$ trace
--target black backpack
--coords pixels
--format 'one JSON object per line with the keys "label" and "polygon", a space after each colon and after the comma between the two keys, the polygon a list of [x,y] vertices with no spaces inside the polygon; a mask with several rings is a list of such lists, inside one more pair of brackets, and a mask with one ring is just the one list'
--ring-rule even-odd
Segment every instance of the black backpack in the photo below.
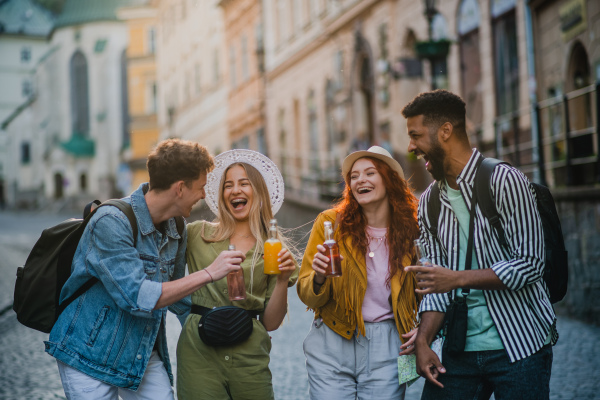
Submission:
{"label": "black backpack", "polygon": [[[562,300],[566,294],[568,281],[568,259],[560,222],[553,198],[547,187],[532,182],[536,197],[536,202],[543,229],[545,252],[545,264],[543,278],[549,290],[550,299],[553,304]],[[478,203],[483,214],[487,218],[494,230],[501,246],[508,250],[508,244],[505,238],[504,231],[491,193],[490,182],[493,171],[498,164],[509,164],[493,158],[484,158],[476,173],[474,191],[478,199]],[[434,183],[431,189],[430,200],[427,206],[429,221],[438,221],[441,208],[438,183]],[[437,239],[438,226],[426,227],[430,233]]]}
{"label": "black backpack", "polygon": [[[71,274],[71,265],[80,239],[90,219],[99,207],[109,205],[117,207],[127,216],[133,231],[134,247],[137,241],[137,222],[130,204],[122,200],[114,199],[101,203],[97,199],[85,207],[83,219],[69,219],[49,228],[45,229],[31,251],[24,265],[17,269],[17,279],[15,284],[13,310],[16,312],[18,321],[28,327],[44,332],[49,333],[61,312],[73,301],[93,286],[99,279],[92,278],[79,288],[73,295],[66,299],[59,305],[59,298],[62,288]],[[92,204],[97,204],[98,208],[91,210]]]}

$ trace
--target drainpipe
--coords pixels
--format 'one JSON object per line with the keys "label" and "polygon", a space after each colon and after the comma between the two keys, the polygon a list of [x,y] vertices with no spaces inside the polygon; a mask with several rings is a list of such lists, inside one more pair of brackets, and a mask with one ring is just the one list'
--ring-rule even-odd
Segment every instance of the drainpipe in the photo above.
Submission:
{"label": "drainpipe", "polygon": [[528,82],[530,105],[531,122],[532,152],[532,159],[533,163],[537,163],[538,167],[533,170],[533,180],[546,186],[545,171],[543,161],[543,153],[542,140],[539,122],[539,110],[537,106],[537,84],[535,72],[535,55],[532,18],[531,2],[528,0],[525,5],[524,9],[525,13],[525,36],[527,60]]}

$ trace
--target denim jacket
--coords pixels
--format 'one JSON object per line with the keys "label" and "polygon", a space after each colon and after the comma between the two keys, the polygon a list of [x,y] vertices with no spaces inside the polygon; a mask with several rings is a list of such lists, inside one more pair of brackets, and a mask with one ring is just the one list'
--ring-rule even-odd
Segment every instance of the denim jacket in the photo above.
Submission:
{"label": "denim jacket", "polygon": [[[99,279],[96,284],[67,307],[56,322],[45,345],[46,352],[62,362],[94,378],[112,385],[136,390],[140,384],[155,344],[173,385],[173,380],[167,346],[165,327],[167,309],[153,310],[162,292],[162,283],[184,277],[185,271],[186,230],[180,238],[173,218],[163,223],[162,233],[154,227],[144,196],[148,188],[147,184],[143,184],[125,200],[131,203],[138,225],[137,247],[134,247],[132,228],[125,214],[115,207],[101,207],[90,220],[80,241],[72,263],[72,274],[61,291],[60,302],[67,298],[92,277]],[[182,315],[189,311],[189,298],[169,307],[175,314]]]}

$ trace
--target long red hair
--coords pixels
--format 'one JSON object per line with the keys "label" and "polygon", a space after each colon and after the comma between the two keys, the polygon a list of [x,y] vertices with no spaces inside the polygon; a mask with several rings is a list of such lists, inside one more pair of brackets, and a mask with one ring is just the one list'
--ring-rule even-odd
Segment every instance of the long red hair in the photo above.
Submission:
{"label": "long red hair", "polygon": [[[390,211],[390,219],[388,228],[387,241],[389,252],[389,272],[386,282],[388,286],[391,278],[397,274],[402,274],[404,266],[402,262],[407,254],[413,262],[415,254],[414,255],[413,241],[419,237],[419,229],[417,219],[417,209],[418,201],[412,192],[406,180],[401,178],[386,162],[370,157],[365,157],[372,161],[375,167],[381,176],[388,196]],[[345,177],[346,186],[343,193],[343,198],[333,207],[340,216],[338,230],[340,240],[350,236],[352,245],[363,255],[367,255],[368,241],[366,233],[367,222],[360,205],[354,196],[350,187],[350,180],[351,170]]]}

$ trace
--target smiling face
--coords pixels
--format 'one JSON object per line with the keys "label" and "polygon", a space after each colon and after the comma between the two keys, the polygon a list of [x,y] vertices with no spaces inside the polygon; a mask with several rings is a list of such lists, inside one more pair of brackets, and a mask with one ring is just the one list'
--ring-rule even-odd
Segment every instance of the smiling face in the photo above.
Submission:
{"label": "smiling face", "polygon": [[360,158],[352,166],[350,174],[350,186],[353,195],[357,201],[361,206],[374,205],[378,205],[383,202],[387,202],[387,192],[382,178],[380,174],[372,160],[368,158]]}
{"label": "smiling face", "polygon": [[407,127],[410,140],[408,148],[408,152],[413,152],[419,158],[423,158],[426,162],[426,169],[432,175],[435,180],[439,181],[445,178],[444,163],[446,155],[445,151],[440,144],[437,137],[437,131],[431,132],[429,127],[423,124],[424,115],[421,115],[407,118]]}
{"label": "smiling face", "polygon": [[236,221],[244,221],[248,220],[254,196],[254,192],[250,180],[247,175],[246,170],[240,165],[235,165],[228,169],[224,177],[223,192],[223,201],[229,211]]}
{"label": "smiling face", "polygon": [[202,173],[198,179],[191,181],[191,184],[189,186],[181,181],[181,196],[180,209],[181,215],[187,218],[190,216],[193,206],[201,200],[205,198],[205,187],[207,180],[207,173]]}

